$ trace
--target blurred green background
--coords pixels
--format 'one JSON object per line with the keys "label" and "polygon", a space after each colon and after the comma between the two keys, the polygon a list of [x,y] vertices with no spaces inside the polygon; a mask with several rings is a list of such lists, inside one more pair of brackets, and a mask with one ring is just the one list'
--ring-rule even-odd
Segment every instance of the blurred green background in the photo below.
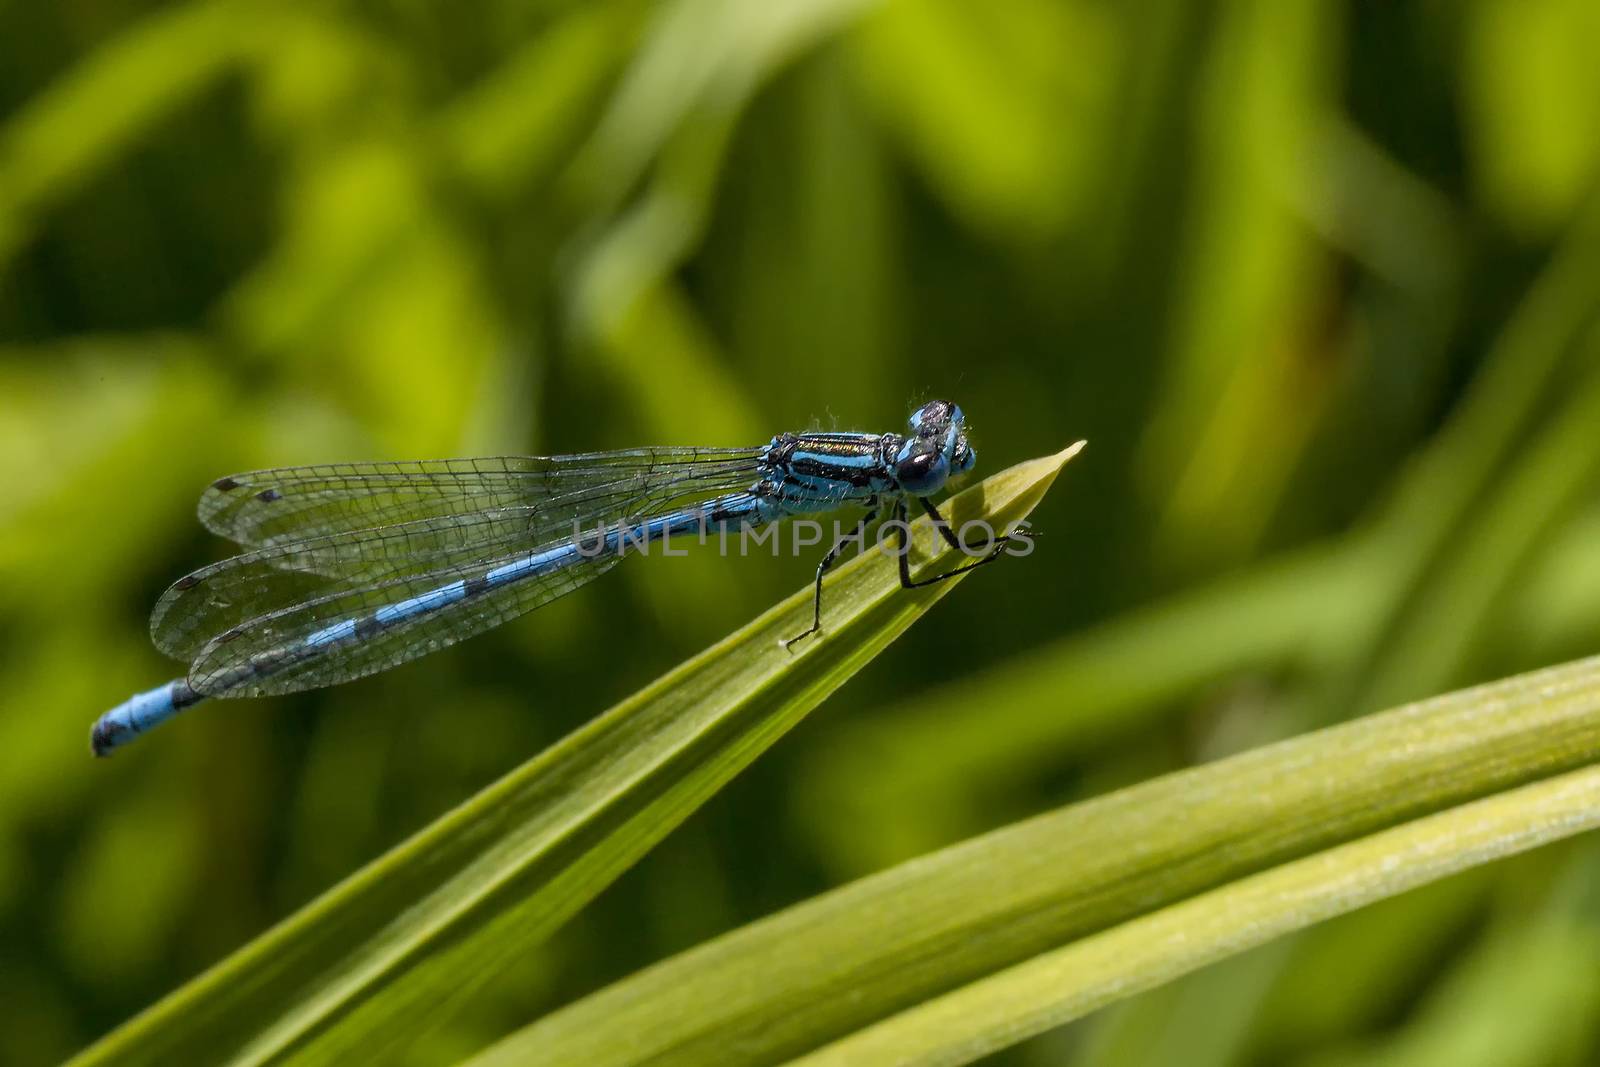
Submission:
{"label": "blurred green background", "polygon": [[[1587,0],[1288,2],[853,0],[182,2],[0,0],[0,1063],[49,1063],[83,1046],[491,780],[809,579],[813,560],[697,558],[623,568],[578,596],[445,654],[331,692],[209,707],[107,764],[90,761],[85,736],[95,714],[175,673],[149,646],[144,618],[166,583],[227,550],[192,520],[197,491],[224,472],[300,462],[764,440],[780,428],[897,429],[916,402],[947,395],[968,410],[983,473],[1089,438],[1037,516],[1038,551],[973,578],[836,698],[413,1058],[432,1064],[682,947],[893,862],[1074,799],[1412,698],[1595,651],[1600,635],[1600,7]],[[1178,982],[994,1058],[1008,1064],[1544,1065],[1600,1062],[1600,844],[1585,837],[1391,901]]]}

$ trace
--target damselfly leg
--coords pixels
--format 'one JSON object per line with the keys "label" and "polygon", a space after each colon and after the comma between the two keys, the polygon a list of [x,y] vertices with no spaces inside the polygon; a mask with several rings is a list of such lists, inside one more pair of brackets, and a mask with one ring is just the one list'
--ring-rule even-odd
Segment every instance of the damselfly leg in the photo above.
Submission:
{"label": "damselfly leg", "polygon": [[[993,537],[986,554],[977,560],[938,575],[915,581],[911,580],[909,559],[910,551],[906,505],[903,500],[897,502],[896,511],[898,540],[899,576],[902,589],[912,589],[933,585],[996,561],[1003,553],[1011,538],[1009,534]],[[965,554],[967,550],[929,498],[919,497],[919,502],[932,520],[934,526],[948,545]]]}
{"label": "damselfly leg", "polygon": [[[905,500],[901,498],[895,502],[893,510],[898,540],[897,552],[901,588],[910,589],[930,586],[996,561],[1012,538],[1009,534],[992,537],[981,558],[947,572],[919,580],[913,580],[910,575],[909,515]],[[821,608],[823,580],[845,545],[862,538],[869,525],[877,518],[878,502],[872,501],[870,510],[850,534],[839,537],[823,557],[816,570],[813,603],[813,622],[807,630],[782,642],[786,650],[792,650],[792,645],[821,631]],[[931,500],[918,496],[918,501],[947,545],[966,555],[974,554],[959,538]]]}
{"label": "damselfly leg", "polygon": [[836,560],[844,546],[854,541],[864,544],[865,533],[875,519],[879,509],[878,500],[868,501],[869,509],[851,533],[838,537],[819,563],[815,574],[813,608],[813,622],[807,630],[782,642],[786,650],[792,650],[792,646],[799,641],[820,631],[821,627],[821,602],[823,578]]}

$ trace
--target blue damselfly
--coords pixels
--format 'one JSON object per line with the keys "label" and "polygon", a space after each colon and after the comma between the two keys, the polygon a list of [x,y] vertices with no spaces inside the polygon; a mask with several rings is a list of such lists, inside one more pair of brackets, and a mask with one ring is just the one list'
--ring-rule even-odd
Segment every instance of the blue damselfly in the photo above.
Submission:
{"label": "blue damselfly", "polygon": [[272,469],[222,478],[205,490],[198,508],[203,525],[249,550],[180,578],[158,599],[150,627],[157,649],[189,664],[187,676],[133,697],[100,717],[92,729],[92,751],[102,756],[203,699],[281,694],[333,685],[392,667],[494,627],[572,591],[615,565],[628,549],[675,535],[763,526],[781,519],[859,505],[867,510],[852,534],[836,539],[816,569],[812,624],[786,646],[820,631],[822,579],[841,551],[887,509],[896,519],[900,582],[908,588],[934,583],[997,559],[1009,538],[994,535],[968,563],[948,572],[913,582],[907,554],[907,501],[916,499],[949,545],[965,550],[928,497],[975,463],[959,406],[934,400],[911,415],[908,434],[786,433],[751,448],[664,447],[561,456],[323,465]]}

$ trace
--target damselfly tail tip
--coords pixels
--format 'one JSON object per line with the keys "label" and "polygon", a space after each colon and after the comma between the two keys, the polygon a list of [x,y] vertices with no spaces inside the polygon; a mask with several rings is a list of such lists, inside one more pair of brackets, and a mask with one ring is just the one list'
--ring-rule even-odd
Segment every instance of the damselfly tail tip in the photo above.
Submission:
{"label": "damselfly tail tip", "polygon": [[114,720],[108,713],[95,721],[91,730],[90,741],[91,751],[96,758],[107,758],[123,741],[128,731],[125,724]]}
{"label": "damselfly tail tip", "polygon": [[179,679],[134,696],[102,715],[91,728],[91,750],[96,757],[105,757],[134,738],[170,718],[179,711],[204,699],[192,691],[184,680]]}

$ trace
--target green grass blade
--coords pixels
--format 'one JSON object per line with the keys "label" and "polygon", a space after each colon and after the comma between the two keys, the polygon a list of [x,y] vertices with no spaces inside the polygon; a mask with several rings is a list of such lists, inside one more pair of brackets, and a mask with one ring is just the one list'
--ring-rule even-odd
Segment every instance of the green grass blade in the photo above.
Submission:
{"label": "green grass blade", "polygon": [[1272,939],[1472,867],[1600,826],[1600,767],[1589,767],[1475,801],[1279,866],[1075,942],[913,1008],[792,1063],[794,1067],[874,1067],[965,1064],[1038,1033]]}
{"label": "green grass blade", "polygon": [[[1008,783],[1035,780],[1072,759],[1091,760],[1091,750],[1119,739],[1143,737],[1192,706],[1184,698],[1240,673],[1312,667],[1340,621],[1360,616],[1375,592],[1347,553],[1320,545],[1135,610],[1091,628],[1064,636],[858,718],[843,720],[799,756],[799,774],[808,787],[798,798],[810,833],[851,872],[875,870],[983,831],[979,798],[1005,789]],[[995,707],[1004,706],[1005,729],[995,729]],[[939,811],[930,810],[929,796],[939,797]]]}
{"label": "green grass blade", "polygon": [[[844,564],[828,585],[823,638],[784,652],[778,643],[810,622],[811,590],[803,590],[524,765],[89,1049],[78,1061],[84,1064],[328,1063],[377,1060],[446,1015],[450,1005],[534,947],[895,638],[960,580],[902,592],[892,563],[873,551]],[[1018,465],[951,498],[945,512],[954,525],[979,517],[1004,527],[1027,516],[1076,447]],[[946,551],[926,565],[945,568],[957,561]],[[916,544],[927,545],[933,535],[924,523]]]}
{"label": "green grass blade", "polygon": [[[779,913],[623,980],[527,1027],[474,1063],[478,1067],[543,1060],[587,1065],[770,1064],[816,1049],[927,1001],[1208,891],[1254,893],[1240,881],[1413,821],[1441,814],[1457,837],[1434,837],[1432,847],[1442,852],[1474,840],[1450,809],[1586,766],[1600,757],[1600,659],[1590,659],[1411,705],[1167,776],[1042,816],[915,860]],[[1527,844],[1554,832],[1576,832],[1588,824],[1577,816],[1557,825],[1546,817],[1572,795],[1535,793],[1526,811]],[[1485,860],[1497,846],[1482,841],[1461,853],[1462,862]],[[1172,944],[1173,961],[1191,949]],[[993,1020],[969,1017],[973,1030]]]}

